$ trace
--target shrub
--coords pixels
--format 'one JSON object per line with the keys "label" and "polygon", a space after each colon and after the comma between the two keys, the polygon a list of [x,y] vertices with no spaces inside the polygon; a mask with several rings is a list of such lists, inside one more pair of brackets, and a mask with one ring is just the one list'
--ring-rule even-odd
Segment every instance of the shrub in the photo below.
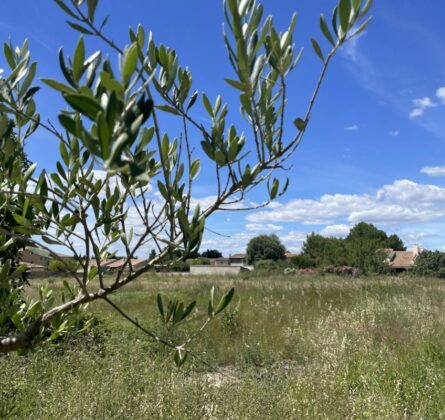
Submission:
{"label": "shrub", "polygon": [[48,264],[48,268],[51,272],[56,273],[74,273],[78,270],[79,266],[79,264],[76,260],[72,259],[64,259],[63,261],[55,259],[51,260],[50,260]]}
{"label": "shrub", "polygon": [[291,258],[290,261],[291,265],[295,267],[300,269],[313,268],[317,265],[316,264],[315,260],[310,257],[310,256],[302,254],[303,255],[298,255]]}
{"label": "shrub", "polygon": [[269,272],[277,271],[281,271],[286,267],[286,263],[284,261],[264,260],[259,260],[254,264],[254,268],[256,271]]}
{"label": "shrub", "polygon": [[210,265],[210,262],[208,258],[203,257],[199,257],[197,258],[188,260],[187,262],[189,266],[196,265]]}
{"label": "shrub", "polygon": [[334,274],[342,276],[350,276],[355,277],[358,275],[359,271],[357,268],[349,266],[327,266],[323,271],[323,273],[330,274]]}
{"label": "shrub", "polygon": [[435,276],[441,278],[445,278],[445,253],[438,251],[425,251],[417,257],[413,270],[413,274],[421,276]]}

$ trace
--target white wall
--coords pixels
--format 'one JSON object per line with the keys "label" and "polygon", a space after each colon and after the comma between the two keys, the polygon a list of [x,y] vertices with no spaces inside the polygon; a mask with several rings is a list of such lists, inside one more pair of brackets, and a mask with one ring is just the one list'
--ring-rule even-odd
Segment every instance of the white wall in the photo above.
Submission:
{"label": "white wall", "polygon": [[241,270],[241,266],[221,266],[199,265],[192,265],[190,268],[190,274],[193,275],[235,275],[239,274]]}

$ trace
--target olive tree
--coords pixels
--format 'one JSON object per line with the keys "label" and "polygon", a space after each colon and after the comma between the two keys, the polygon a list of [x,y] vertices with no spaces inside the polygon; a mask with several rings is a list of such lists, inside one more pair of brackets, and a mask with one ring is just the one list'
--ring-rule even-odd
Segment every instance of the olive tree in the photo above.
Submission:
{"label": "olive tree", "polygon": [[[54,246],[63,247],[80,263],[80,270],[72,274],[75,285],[67,283],[62,302],[57,301],[48,285],[42,289],[38,299],[28,299],[9,315],[16,329],[0,339],[0,352],[22,351],[40,342],[56,338],[73,326],[75,317],[90,301],[103,300],[148,336],[174,349],[176,363],[181,364],[189,353],[193,336],[182,343],[168,342],[124,312],[110,296],[137,279],[160,261],[176,262],[199,250],[207,219],[215,212],[239,207],[248,193],[262,185],[266,186],[269,197],[259,206],[264,206],[285,192],[289,181],[280,181],[279,173],[300,144],[306,131],[317,96],[332,58],[342,45],[366,28],[371,0],[340,0],[329,23],[321,15],[320,27],[329,51],[313,38],[311,43],[321,62],[321,71],[303,116],[291,116],[295,132],[290,135],[283,130],[289,113],[288,97],[292,87],[287,85],[288,76],[298,65],[302,52],[294,47],[293,35],[297,20],[294,14],[283,33],[275,27],[272,17],[263,15],[263,5],[255,0],[224,0],[224,39],[233,73],[224,81],[239,94],[238,108],[249,129],[245,133],[232,123],[228,105],[221,96],[211,98],[194,87],[191,70],[182,64],[175,50],[155,41],[153,35],[141,26],[129,30],[128,45],[118,46],[105,31],[108,18],[97,20],[99,0],[54,0],[67,16],[67,25],[81,34],[70,57],[61,47],[58,57],[61,80],[40,78],[45,87],[59,92],[63,105],[54,120],[42,121],[36,106],[35,95],[43,95],[35,84],[37,64],[31,60],[28,42],[17,48],[5,42],[4,53],[9,69],[0,81],[0,148],[6,152],[1,155],[11,170],[0,178],[0,207],[13,210],[13,224],[0,226],[2,250],[8,248],[16,240],[25,240],[31,251],[57,258]],[[60,156],[53,172],[33,164],[23,173],[12,158],[5,133],[10,120],[14,125],[20,145],[24,146],[37,130],[44,130],[58,145]],[[202,209],[193,198],[193,186],[202,165],[197,155],[198,149],[213,168],[216,181],[215,202]],[[165,323],[177,325],[193,312],[196,302],[167,301],[159,294],[157,302],[161,318]],[[197,329],[201,331],[232,300],[233,288],[217,301],[212,288],[206,323]],[[101,261],[117,249],[125,254],[125,262],[113,277],[104,277]],[[22,267],[13,269],[4,261],[0,270],[0,288],[7,288]],[[144,268],[132,266],[132,258],[148,246],[156,251]],[[87,54],[87,40],[94,37],[103,41],[103,50]],[[136,230],[128,222],[130,208],[134,209],[140,221]],[[28,208],[38,215],[41,225],[35,226],[28,217]],[[172,130],[167,118],[176,118],[182,129]],[[19,198],[23,204],[19,212],[10,204]],[[195,117],[202,111],[208,115],[209,123]],[[98,168],[105,172],[105,176],[97,177]]]}

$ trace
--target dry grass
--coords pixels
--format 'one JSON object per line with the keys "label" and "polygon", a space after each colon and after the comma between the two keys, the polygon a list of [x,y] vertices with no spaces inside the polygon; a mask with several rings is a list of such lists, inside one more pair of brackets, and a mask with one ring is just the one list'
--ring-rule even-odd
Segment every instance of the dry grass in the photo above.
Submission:
{"label": "dry grass", "polygon": [[[154,298],[158,290],[167,295],[189,300],[194,296],[198,296],[198,306],[203,312],[210,285],[217,284],[220,292],[235,284],[237,295],[233,307],[195,343],[195,350],[220,370],[217,374],[195,360],[179,371],[174,367],[169,353],[142,336],[101,302],[91,307],[101,320],[101,325],[82,337],[69,337],[59,348],[42,350],[26,357],[10,356],[0,358],[2,374],[0,397],[5,411],[13,409],[11,418],[127,418],[136,419],[159,418],[204,419],[373,418],[393,419],[412,418],[445,418],[445,282],[433,279],[385,278],[364,279],[272,277],[244,279],[207,279],[176,277],[146,277],[124,290],[113,298],[143,323],[165,334],[157,318]],[[57,289],[61,284],[58,279],[53,285]]]}

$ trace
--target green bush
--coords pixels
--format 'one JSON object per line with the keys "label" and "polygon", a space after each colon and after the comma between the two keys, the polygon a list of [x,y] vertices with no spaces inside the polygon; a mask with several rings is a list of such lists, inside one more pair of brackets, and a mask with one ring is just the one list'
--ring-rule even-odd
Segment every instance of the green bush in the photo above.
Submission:
{"label": "green bush", "polygon": [[438,251],[425,251],[417,257],[413,270],[413,274],[421,276],[433,276],[445,279],[445,253]]}
{"label": "green bush", "polygon": [[55,259],[51,260],[50,260],[48,264],[48,268],[51,272],[56,273],[72,273],[76,272],[79,268],[79,264],[76,260],[72,259],[64,259],[63,261]]}
{"label": "green bush", "polygon": [[258,260],[254,265],[254,267],[255,271],[268,272],[281,271],[285,268],[286,268],[288,264],[284,261],[264,260]]}
{"label": "green bush", "polygon": [[290,259],[290,263],[292,266],[300,269],[313,268],[317,265],[316,264],[315,260],[310,257],[311,256],[301,254],[303,255],[298,255],[293,257]]}
{"label": "green bush", "polygon": [[187,261],[189,265],[189,266],[196,265],[210,265],[210,262],[208,258],[203,257],[199,257],[197,258],[191,259]]}

